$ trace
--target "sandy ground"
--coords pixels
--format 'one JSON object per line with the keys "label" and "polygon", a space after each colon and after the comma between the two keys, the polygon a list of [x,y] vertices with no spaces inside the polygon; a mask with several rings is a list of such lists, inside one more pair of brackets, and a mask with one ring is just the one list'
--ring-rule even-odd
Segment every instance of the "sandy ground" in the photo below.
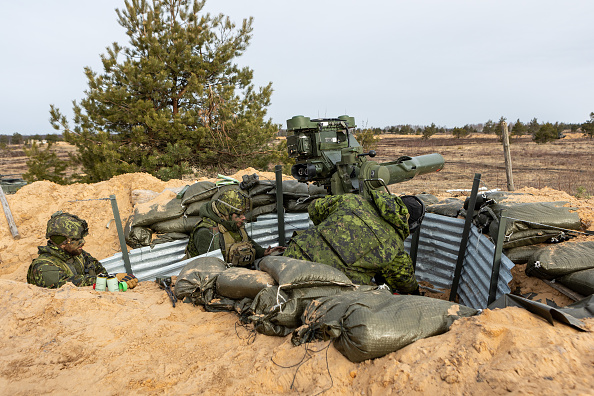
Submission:
{"label": "sandy ground", "polygon": [[[60,186],[49,182],[36,182],[7,197],[21,238],[13,240],[4,216],[0,221],[0,309],[2,313],[0,324],[0,394],[64,394],[76,389],[92,394],[222,394],[226,395],[301,394],[377,395],[394,394],[412,395],[541,394],[588,395],[594,386],[594,317],[583,321],[589,332],[581,332],[559,323],[552,326],[543,319],[519,308],[488,310],[477,316],[456,321],[448,333],[419,341],[382,358],[353,364],[326,342],[310,344],[308,348],[291,346],[290,338],[255,335],[239,325],[234,313],[210,313],[189,304],[178,303],[174,309],[166,295],[154,282],[142,282],[132,291],[114,294],[93,291],[91,287],[77,288],[69,283],[58,290],[49,290],[26,284],[26,269],[37,253],[37,246],[45,244],[45,225],[50,215],[59,209],[77,214],[89,222],[90,230],[85,249],[100,260],[120,251],[109,196],[115,194],[122,218],[126,219],[133,211],[133,190],[142,189],[160,192],[167,188],[178,188],[191,182],[175,180],[165,183],[146,174],[132,174],[91,185]],[[545,188],[524,190],[534,202],[566,200],[576,207],[587,229],[593,230],[594,200],[579,200],[565,193]],[[516,268],[513,282],[523,293],[534,292],[564,306],[571,301],[539,280],[527,277]],[[255,172],[249,169],[234,176],[240,180],[242,174]],[[274,179],[274,174],[260,174],[261,178]]]}

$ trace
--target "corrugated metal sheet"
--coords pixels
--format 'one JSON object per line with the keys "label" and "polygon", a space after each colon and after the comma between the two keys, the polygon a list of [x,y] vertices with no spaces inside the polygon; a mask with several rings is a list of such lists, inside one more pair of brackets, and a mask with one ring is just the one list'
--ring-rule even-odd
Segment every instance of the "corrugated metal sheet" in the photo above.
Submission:
{"label": "corrugated metal sheet", "polygon": [[[465,220],[435,214],[427,213],[422,224],[417,257],[416,276],[419,281],[426,281],[439,288],[450,289],[457,260]],[[469,237],[458,290],[461,303],[474,308],[485,308],[487,304],[495,246],[486,236],[478,232],[477,228],[472,226]],[[508,284],[512,279],[511,268],[515,265],[506,256],[502,255],[496,298],[510,292]],[[405,241],[405,248],[410,251],[411,237]]]}
{"label": "corrugated metal sheet", "polygon": [[[465,220],[427,213],[422,225],[418,248],[416,274],[419,280],[428,282],[438,288],[449,289],[451,286]],[[487,304],[494,250],[494,246],[488,238],[481,234],[473,227],[470,234],[458,291],[461,303],[474,308],[485,308]],[[147,247],[131,250],[129,254],[133,272],[141,280],[152,280],[156,277],[177,275],[188,261],[182,261],[187,239],[157,245],[153,248]],[[275,214],[259,216],[258,221],[247,225],[248,231],[254,240],[262,246],[278,246],[277,225],[277,218]],[[307,213],[285,214],[285,234],[287,241],[294,231],[308,228],[311,224]],[[512,280],[511,269],[514,264],[503,254],[498,285],[497,297],[510,292],[508,284]],[[120,253],[100,261],[110,273],[125,272],[122,255]],[[220,250],[204,255],[209,256],[221,257]],[[405,248],[410,251],[410,237],[405,242]]]}
{"label": "corrugated metal sheet", "polygon": [[[140,281],[153,280],[159,276],[167,276],[178,275],[185,264],[183,260],[188,240],[184,239],[155,245],[154,248],[146,247],[130,250],[129,254],[132,271]],[[276,214],[260,215],[257,221],[246,225],[247,232],[257,243],[264,247],[271,246],[278,246],[278,223]],[[285,235],[286,241],[290,238],[295,230],[307,229],[312,224],[307,213],[286,213],[285,218]],[[121,253],[117,253],[113,256],[99,261],[109,273],[116,273],[125,272],[124,262]],[[220,250],[203,255],[222,258]]]}

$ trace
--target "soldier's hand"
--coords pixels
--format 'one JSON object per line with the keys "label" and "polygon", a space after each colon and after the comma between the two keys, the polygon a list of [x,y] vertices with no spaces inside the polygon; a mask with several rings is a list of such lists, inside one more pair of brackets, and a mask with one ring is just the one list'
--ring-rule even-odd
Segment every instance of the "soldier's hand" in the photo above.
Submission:
{"label": "soldier's hand", "polygon": [[128,289],[132,289],[138,284],[138,280],[134,275],[130,274],[123,273],[119,273],[115,275],[117,276],[118,281],[122,282],[122,281],[127,283]]}
{"label": "soldier's hand", "polygon": [[277,253],[278,254],[282,254],[286,249],[287,248],[283,246],[279,246],[272,248],[270,246],[265,250],[264,254],[265,256]]}

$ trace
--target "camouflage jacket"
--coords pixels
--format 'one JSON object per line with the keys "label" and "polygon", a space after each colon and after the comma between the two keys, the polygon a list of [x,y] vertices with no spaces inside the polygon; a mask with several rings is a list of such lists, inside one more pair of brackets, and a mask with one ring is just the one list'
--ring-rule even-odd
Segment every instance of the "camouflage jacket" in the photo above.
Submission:
{"label": "camouflage jacket", "polygon": [[412,261],[404,249],[404,240],[409,235],[408,220],[408,210],[400,198],[386,193],[373,191],[371,202],[359,195],[351,194],[324,197],[317,200],[308,208],[310,218],[315,226],[298,234],[292,238],[284,256],[327,264],[342,270],[355,283],[369,284],[377,274],[381,274],[391,288],[404,292],[412,291],[417,287]]}
{"label": "camouflage jacket", "polygon": [[104,267],[94,258],[84,250],[79,256],[72,256],[58,247],[50,243],[46,246],[42,246],[38,247],[39,256],[35,258],[29,267],[27,275],[27,282],[41,287],[54,288],[59,288],[68,282],[72,282],[77,286],[89,286],[94,284],[96,280],[96,276],[102,273],[107,273]]}

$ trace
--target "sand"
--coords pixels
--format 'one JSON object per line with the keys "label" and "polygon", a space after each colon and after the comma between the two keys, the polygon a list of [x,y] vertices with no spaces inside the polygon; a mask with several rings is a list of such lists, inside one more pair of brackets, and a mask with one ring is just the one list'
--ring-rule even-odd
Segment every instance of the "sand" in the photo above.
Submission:
{"label": "sand", "polygon": [[[21,238],[13,240],[4,216],[0,221],[0,338],[0,394],[64,394],[73,390],[102,395],[137,394],[221,394],[225,395],[294,394],[382,395],[543,394],[585,395],[594,393],[594,317],[583,321],[588,332],[582,332],[557,322],[553,325],[521,308],[485,310],[478,316],[457,320],[448,333],[418,341],[385,357],[361,363],[351,363],[328,342],[310,343],[307,348],[291,346],[290,337],[271,337],[255,334],[240,326],[235,313],[206,313],[203,308],[179,302],[174,309],[167,295],[153,282],[141,282],[136,288],[125,293],[96,292],[90,287],[77,288],[70,283],[55,291],[26,284],[27,267],[37,254],[37,246],[45,244],[45,225],[52,212],[62,210],[76,214],[89,221],[90,231],[85,249],[100,260],[120,250],[109,197],[115,194],[123,222],[133,212],[134,190],[149,190],[159,193],[167,188],[175,190],[193,181],[173,180],[165,183],[147,174],[128,174],[97,184],[61,186],[48,182],[35,182],[7,198]],[[524,200],[545,201],[567,201],[576,207],[587,229],[593,230],[594,199],[580,200],[561,192],[546,188],[541,190],[527,189]],[[538,279],[526,277],[519,265],[514,271],[514,287],[519,287],[522,293],[534,292],[563,306],[572,301]],[[232,176],[238,178],[256,171],[249,169]],[[260,175],[274,180],[274,173]]]}

